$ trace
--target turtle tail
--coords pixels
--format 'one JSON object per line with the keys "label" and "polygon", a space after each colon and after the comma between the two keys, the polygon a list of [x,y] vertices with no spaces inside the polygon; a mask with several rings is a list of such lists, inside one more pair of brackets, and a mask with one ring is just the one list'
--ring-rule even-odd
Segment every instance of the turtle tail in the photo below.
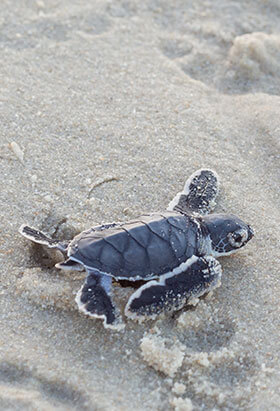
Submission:
{"label": "turtle tail", "polygon": [[40,231],[26,225],[22,225],[19,230],[19,233],[23,235],[23,236],[36,243],[48,246],[50,248],[56,248],[64,252],[67,250],[68,244],[67,242],[61,242],[57,240],[53,239],[50,238]]}

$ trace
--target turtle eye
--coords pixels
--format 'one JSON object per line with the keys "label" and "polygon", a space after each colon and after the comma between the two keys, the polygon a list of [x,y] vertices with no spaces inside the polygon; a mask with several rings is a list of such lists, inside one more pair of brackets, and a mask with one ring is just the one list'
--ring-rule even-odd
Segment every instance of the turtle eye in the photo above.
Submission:
{"label": "turtle eye", "polygon": [[242,241],[242,237],[239,233],[239,235],[237,235],[234,239],[236,243],[241,243]]}
{"label": "turtle eye", "polygon": [[228,238],[229,242],[234,248],[238,248],[242,246],[246,241],[248,237],[248,233],[244,229],[240,229],[240,230],[228,234]]}

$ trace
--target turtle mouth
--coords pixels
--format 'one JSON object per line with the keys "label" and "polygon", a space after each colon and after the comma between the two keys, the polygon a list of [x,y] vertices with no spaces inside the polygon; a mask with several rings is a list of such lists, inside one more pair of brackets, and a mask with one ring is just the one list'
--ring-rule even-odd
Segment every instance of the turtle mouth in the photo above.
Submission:
{"label": "turtle mouth", "polygon": [[254,231],[250,225],[248,225],[248,235],[247,242],[252,239],[252,238],[254,235],[255,234]]}

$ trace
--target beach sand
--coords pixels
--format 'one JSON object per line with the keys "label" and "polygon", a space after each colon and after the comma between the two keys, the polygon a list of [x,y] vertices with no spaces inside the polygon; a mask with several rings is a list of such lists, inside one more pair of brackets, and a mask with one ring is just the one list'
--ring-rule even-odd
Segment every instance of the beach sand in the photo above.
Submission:
{"label": "beach sand", "polygon": [[[279,190],[280,34],[279,29],[280,7],[278,0],[231,1],[135,0],[121,1],[49,0],[2,0],[0,16],[0,168],[1,281],[0,286],[1,323],[0,344],[0,408],[4,410],[264,410],[280,410],[280,337],[279,231],[280,223]],[[26,223],[58,238],[70,238],[81,230],[102,222],[129,220],[144,211],[163,211],[191,173],[204,166],[216,170],[221,179],[221,190],[216,211],[235,213],[255,229],[255,238],[235,256],[220,258],[223,269],[222,285],[195,307],[142,324],[127,320],[123,333],[104,329],[101,321],[92,320],[78,312],[74,298],[83,281],[83,273],[62,272],[53,267],[61,257],[29,242],[18,234],[19,225]],[[116,298],[122,311],[133,288],[115,285]]]}

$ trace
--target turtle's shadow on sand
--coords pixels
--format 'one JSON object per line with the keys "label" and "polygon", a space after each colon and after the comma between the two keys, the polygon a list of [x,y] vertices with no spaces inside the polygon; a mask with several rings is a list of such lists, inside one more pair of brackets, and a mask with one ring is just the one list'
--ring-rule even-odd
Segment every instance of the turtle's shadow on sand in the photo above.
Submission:
{"label": "turtle's shadow on sand", "polygon": [[[59,408],[62,406],[68,409],[73,409],[73,406],[83,410],[87,410],[90,408],[85,404],[89,401],[84,394],[78,390],[74,389],[71,385],[63,381],[56,380],[52,381],[45,378],[36,373],[36,371],[30,370],[22,364],[17,364],[10,362],[1,362],[0,365],[0,406],[4,409],[11,409],[12,406],[16,404],[17,410],[21,402],[22,409],[26,409],[26,406],[36,403],[38,407],[45,406],[47,402],[51,409],[54,405]],[[1,394],[5,384],[9,384],[16,389],[16,399],[13,399],[13,389],[11,392],[7,391],[4,397]]]}

